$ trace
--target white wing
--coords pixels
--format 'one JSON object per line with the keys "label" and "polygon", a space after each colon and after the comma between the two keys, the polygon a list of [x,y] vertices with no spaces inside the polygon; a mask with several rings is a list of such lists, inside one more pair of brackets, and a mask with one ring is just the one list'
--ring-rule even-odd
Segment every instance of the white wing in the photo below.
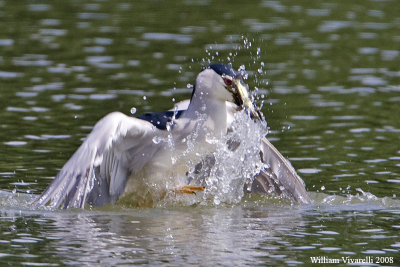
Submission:
{"label": "white wing", "polygon": [[265,138],[263,138],[261,146],[262,158],[263,162],[268,164],[269,168],[264,170],[255,177],[251,190],[253,192],[270,193],[277,196],[283,196],[300,203],[312,203],[306,191],[304,182],[297,174],[295,170],[287,159],[285,159],[273,145]]}
{"label": "white wing", "polygon": [[190,103],[190,100],[188,99],[181,101],[175,104],[174,107],[175,108],[170,109],[170,111],[177,110],[187,110],[188,107]]}
{"label": "white wing", "polygon": [[64,166],[51,184],[36,201],[36,205],[43,205],[50,204],[51,207],[59,207],[63,204],[63,208],[83,208],[86,202],[96,205],[103,205],[109,202],[115,202],[124,191],[126,182],[130,174],[139,171],[152,158],[159,148],[152,140],[158,130],[150,123],[146,121],[130,117],[118,112],[114,112],[109,114],[100,120],[95,126],[84,142]]}

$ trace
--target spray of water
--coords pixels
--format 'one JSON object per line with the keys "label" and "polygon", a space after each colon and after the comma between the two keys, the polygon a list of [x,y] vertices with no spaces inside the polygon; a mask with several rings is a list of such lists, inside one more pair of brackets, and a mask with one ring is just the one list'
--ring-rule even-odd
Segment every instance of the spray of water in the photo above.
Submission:
{"label": "spray of water", "polygon": [[[247,113],[243,111],[235,114],[233,123],[227,135],[222,137],[206,136],[206,142],[214,147],[213,152],[208,154],[196,154],[196,144],[202,122],[200,117],[199,127],[183,140],[185,150],[177,149],[175,141],[170,137],[157,137],[153,142],[168,142],[170,150],[176,150],[172,155],[172,163],[175,164],[186,158],[187,178],[192,185],[202,185],[206,188],[204,192],[200,192],[195,196],[183,197],[171,196],[167,202],[176,202],[188,204],[198,203],[218,205],[222,203],[235,203],[240,202],[244,194],[244,188],[251,185],[254,176],[264,167],[260,157],[260,144],[262,139],[267,133],[266,123],[252,121]],[[260,87],[265,89],[269,85],[265,82],[266,71],[264,70],[265,64],[261,60],[262,48],[253,45],[254,41],[242,35],[237,41],[234,51],[217,51],[212,45],[205,50],[206,56],[200,59],[192,59],[193,63],[199,62],[203,66],[218,62],[235,64],[236,58],[244,56],[249,61],[237,66],[244,80],[249,80],[256,85],[251,90],[252,97],[257,104],[262,107],[264,95],[258,92]],[[192,88],[192,84],[188,84],[187,88]]]}
{"label": "spray of water", "polygon": [[[267,134],[266,125],[259,121],[253,121],[245,111],[241,111],[236,113],[230,128],[227,134],[222,136],[217,136],[209,134],[205,136],[205,141],[211,149],[207,149],[204,154],[199,147],[199,135],[201,139],[202,124],[201,115],[197,127],[178,145],[176,140],[170,143],[167,137],[161,138],[157,138],[157,142],[165,142],[172,145],[168,148],[172,151],[172,163],[178,166],[184,162],[185,168],[188,170],[184,177],[174,177],[173,180],[177,178],[186,184],[198,186],[204,186],[205,190],[194,195],[178,194],[172,191],[158,205],[190,205],[194,204],[215,205],[219,205],[223,203],[231,204],[240,202],[243,197],[245,188],[253,182],[253,177],[262,169],[266,167],[261,160],[260,153],[260,145],[261,139]],[[173,172],[171,175],[180,175]]]}
{"label": "spray of water", "polygon": [[208,140],[216,144],[216,149],[213,154],[214,164],[208,171],[209,175],[205,177],[206,189],[203,196],[203,202],[211,202],[217,206],[221,203],[237,203],[242,199],[245,186],[251,184],[255,175],[265,166],[261,161],[260,154],[260,141],[266,134],[266,129],[261,123],[252,121],[245,112],[240,112],[235,114],[234,121],[232,125],[232,130],[225,136],[219,140]]}

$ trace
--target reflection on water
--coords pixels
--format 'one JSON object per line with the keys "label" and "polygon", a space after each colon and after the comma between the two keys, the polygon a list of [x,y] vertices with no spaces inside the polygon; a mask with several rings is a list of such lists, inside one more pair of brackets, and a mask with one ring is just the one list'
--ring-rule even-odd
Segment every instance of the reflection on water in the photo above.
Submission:
{"label": "reflection on water", "polygon": [[[179,265],[189,263],[199,265],[242,264],[283,264],[292,265],[310,262],[309,257],[325,254],[338,257],[349,255],[360,257],[364,255],[397,255],[398,251],[399,207],[400,203],[389,198],[380,199],[369,193],[362,192],[359,196],[337,197],[320,193],[311,195],[316,203],[309,205],[295,206],[285,203],[274,203],[267,199],[258,198],[248,199],[239,205],[213,207],[199,206],[162,209],[129,209],[114,207],[109,207],[88,211],[63,211],[29,210],[30,195],[22,195],[18,196],[2,193],[1,202],[5,208],[2,212],[3,239],[0,246],[7,247],[7,253],[0,254],[3,259],[16,262],[20,261],[28,263],[89,265],[94,264],[111,265],[124,264]],[[348,236],[359,237],[350,240]],[[27,248],[31,254],[25,253]],[[15,208],[23,210],[18,212]]]}
{"label": "reflection on water", "polygon": [[[397,202],[400,188],[400,151],[398,146],[400,127],[398,122],[400,71],[398,63],[400,58],[399,5],[394,1],[339,2],[327,0],[309,3],[264,0],[250,4],[241,2],[185,0],[175,2],[71,1],[65,2],[0,1],[0,155],[1,215],[0,262],[5,263],[93,264],[101,262],[105,265],[143,263],[162,265],[194,263],[202,264],[205,258],[223,264],[308,264],[310,256],[340,257],[344,255],[360,258],[366,255],[397,256],[400,245],[398,241],[399,215]],[[167,109],[174,103],[189,97],[195,73],[210,61],[232,62],[236,67],[245,66],[249,74],[249,86],[257,89],[270,130],[268,137],[291,162],[305,181],[316,203],[308,208],[246,199],[235,207],[197,207],[160,210],[140,210],[68,212],[33,211],[23,205],[24,201],[13,196],[3,196],[3,192],[38,194],[43,191],[60,168],[76,149],[98,119],[116,109],[128,114],[134,106],[136,114]]]}

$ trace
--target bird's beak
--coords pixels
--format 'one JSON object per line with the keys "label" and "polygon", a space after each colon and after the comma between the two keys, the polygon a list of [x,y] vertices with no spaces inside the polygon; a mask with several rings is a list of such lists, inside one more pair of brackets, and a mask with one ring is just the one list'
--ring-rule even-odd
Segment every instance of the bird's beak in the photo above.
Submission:
{"label": "bird's beak", "polygon": [[252,119],[264,120],[261,118],[263,117],[259,110],[254,104],[249,94],[248,85],[244,83],[243,79],[242,79],[241,75],[237,75],[232,81],[233,81],[234,92],[233,95],[235,102],[238,106],[243,107],[250,115]]}

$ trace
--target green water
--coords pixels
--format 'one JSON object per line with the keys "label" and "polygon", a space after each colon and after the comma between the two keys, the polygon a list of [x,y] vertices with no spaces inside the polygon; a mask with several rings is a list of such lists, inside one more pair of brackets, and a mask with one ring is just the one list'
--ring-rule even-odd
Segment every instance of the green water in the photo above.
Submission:
{"label": "green water", "polygon": [[[383,257],[387,265],[399,265],[400,193],[400,104],[400,5],[396,0],[378,1],[282,1],[115,1],[0,1],[0,228],[0,265],[132,265],[137,264],[162,265],[311,265],[311,257],[362,259],[371,256],[375,262]],[[248,82],[251,88],[257,87],[259,96],[264,95],[263,111],[270,127],[269,139],[292,163],[306,183],[315,204],[302,206],[260,199],[246,199],[235,205],[141,209],[108,208],[90,211],[48,211],[32,209],[29,204],[34,195],[41,193],[79,145],[96,121],[109,112],[117,110],[128,114],[133,106],[140,112],[167,110],[176,102],[190,97],[191,88],[196,73],[209,62],[231,62],[237,67],[244,65],[249,73]]]}

